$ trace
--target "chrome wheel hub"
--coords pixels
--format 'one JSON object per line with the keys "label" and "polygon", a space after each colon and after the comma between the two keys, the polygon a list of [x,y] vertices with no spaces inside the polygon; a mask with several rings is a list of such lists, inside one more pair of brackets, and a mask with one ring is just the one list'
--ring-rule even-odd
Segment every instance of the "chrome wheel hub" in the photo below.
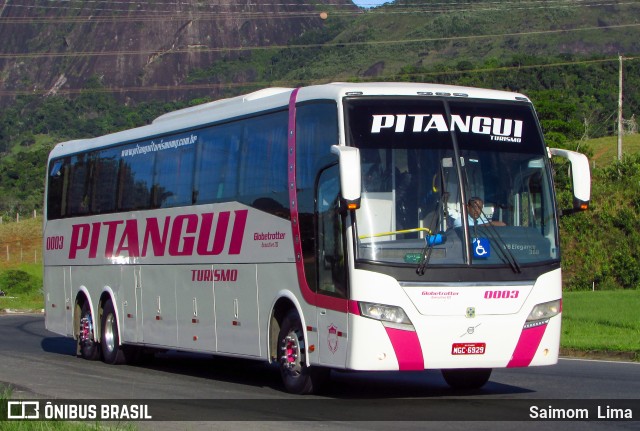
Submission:
{"label": "chrome wheel hub", "polygon": [[93,325],[92,320],[90,315],[85,315],[80,321],[80,327],[79,336],[81,343],[85,344],[93,342]]}
{"label": "chrome wheel hub", "polygon": [[302,347],[300,342],[295,333],[291,333],[282,340],[280,361],[283,368],[293,374],[300,374],[302,369],[301,362],[301,355]]}
{"label": "chrome wheel hub", "polygon": [[110,313],[105,320],[105,326],[103,329],[104,332],[103,337],[104,346],[102,347],[112,352],[115,348],[114,320],[114,316]]}

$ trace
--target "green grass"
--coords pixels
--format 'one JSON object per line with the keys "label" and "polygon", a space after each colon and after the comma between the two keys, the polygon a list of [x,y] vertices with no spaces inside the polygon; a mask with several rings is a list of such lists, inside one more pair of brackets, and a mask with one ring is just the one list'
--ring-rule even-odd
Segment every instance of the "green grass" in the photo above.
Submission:
{"label": "green grass", "polygon": [[[604,137],[587,141],[587,146],[593,150],[592,163],[597,167],[607,166],[617,159],[617,137]],[[635,134],[633,135],[627,135],[623,136],[622,147],[622,154],[635,154],[640,152],[640,134]]]}
{"label": "green grass", "polygon": [[612,291],[591,291],[565,292],[563,296],[563,316],[561,345],[564,349],[613,353],[618,352],[632,352],[634,360],[640,360],[640,321],[636,312],[640,307],[640,290],[614,290]]}
{"label": "green grass", "polygon": [[1,280],[3,279],[2,275],[9,269],[5,268],[0,268],[0,289],[6,293],[6,296],[0,296],[0,310],[7,309],[18,310],[41,311],[44,307],[44,299],[42,287],[42,279],[43,269],[42,264],[25,264],[13,266],[9,270],[14,270],[22,271],[29,275],[33,282],[33,287],[27,292],[15,293],[11,292],[11,287],[2,285]]}
{"label": "green grass", "polygon": [[[42,310],[44,302],[42,287],[42,276],[43,272],[41,247],[42,241],[42,218],[27,218],[17,222],[13,221],[0,223],[0,289],[8,295],[0,298],[0,309],[33,310]],[[30,288],[26,292],[20,291],[13,291],[14,286],[10,277],[5,277],[6,271],[17,271],[24,272],[24,278],[29,279]],[[6,249],[7,245],[11,248],[10,259],[6,258]]]}

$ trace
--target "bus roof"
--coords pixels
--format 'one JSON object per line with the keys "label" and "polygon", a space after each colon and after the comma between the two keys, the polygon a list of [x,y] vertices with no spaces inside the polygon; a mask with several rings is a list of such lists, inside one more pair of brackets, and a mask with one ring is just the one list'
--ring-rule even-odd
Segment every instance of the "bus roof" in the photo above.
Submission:
{"label": "bus roof", "polygon": [[[120,143],[141,140],[176,132],[182,130],[248,115],[253,113],[287,107],[293,88],[272,87],[244,95],[215,101],[171,112],[160,116],[148,125],[94,138],[72,140],[57,144],[50,154],[50,159],[66,155],[109,146]],[[522,94],[504,91],[438,84],[416,83],[388,83],[331,83],[300,88],[296,101],[301,102],[320,99],[329,100],[339,100],[347,96],[383,96],[387,95],[408,96],[454,97],[524,102],[529,102],[528,98]]]}

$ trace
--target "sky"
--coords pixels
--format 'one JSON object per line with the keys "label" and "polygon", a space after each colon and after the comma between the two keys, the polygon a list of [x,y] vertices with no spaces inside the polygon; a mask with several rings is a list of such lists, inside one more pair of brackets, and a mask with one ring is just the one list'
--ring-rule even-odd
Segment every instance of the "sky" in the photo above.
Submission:
{"label": "sky", "polygon": [[374,7],[379,6],[385,3],[391,3],[394,1],[392,0],[353,0],[354,3],[358,6],[366,8]]}

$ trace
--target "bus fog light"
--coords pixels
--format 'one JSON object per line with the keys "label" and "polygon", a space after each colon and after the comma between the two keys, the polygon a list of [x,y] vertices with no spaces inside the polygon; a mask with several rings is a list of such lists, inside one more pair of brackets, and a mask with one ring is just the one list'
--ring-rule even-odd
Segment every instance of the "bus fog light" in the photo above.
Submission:
{"label": "bus fog light", "polygon": [[527,322],[530,322],[548,319],[557,315],[561,312],[561,299],[549,302],[536,305],[531,312],[527,318]]}
{"label": "bus fog light", "polygon": [[399,324],[412,325],[411,321],[401,307],[385,305],[360,302],[359,306],[361,314],[366,317],[385,322]]}

